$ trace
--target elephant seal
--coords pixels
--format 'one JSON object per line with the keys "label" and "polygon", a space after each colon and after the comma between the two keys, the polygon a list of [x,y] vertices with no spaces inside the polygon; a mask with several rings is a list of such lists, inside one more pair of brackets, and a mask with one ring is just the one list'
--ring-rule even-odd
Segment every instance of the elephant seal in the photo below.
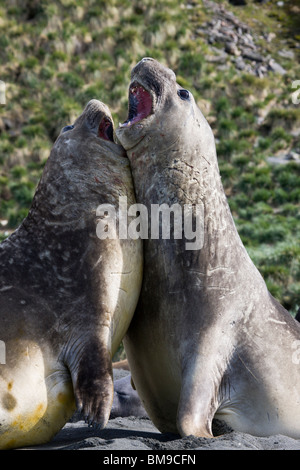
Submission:
{"label": "elephant seal", "polygon": [[140,398],[132,382],[128,360],[125,359],[117,362],[113,362],[114,382],[114,397],[110,415],[110,419],[121,417],[131,416],[147,418],[148,417]]}
{"label": "elephant seal", "polygon": [[142,275],[142,240],[101,239],[95,234],[101,218],[96,209],[103,204],[117,205],[119,196],[127,196],[129,203],[134,204],[134,193],[128,159],[122,147],[113,142],[113,122],[108,107],[96,100],[91,100],[73,126],[66,127],[56,140],[38,186],[28,215],[18,229],[0,245],[0,338],[5,346],[5,364],[0,364],[0,448],[4,449],[44,443],[50,440],[63,426],[72,415],[76,404],[90,425],[94,423],[103,428],[108,420],[113,399],[112,358],[131,320],[138,299]]}
{"label": "elephant seal", "polygon": [[279,433],[300,439],[300,368],[298,362],[292,359],[300,339],[300,325],[270,294],[262,277],[250,259],[236,229],[222,185],[218,167],[214,138],[211,128],[197,106],[191,93],[177,84],[174,72],[151,58],[144,58],[132,70],[129,92],[129,106],[128,119],[118,127],[116,133],[130,160],[137,202],[146,206],[149,215],[154,205],[172,207],[176,204],[183,208],[193,206],[193,224],[203,226],[202,242],[194,250],[187,246],[187,240],[191,238],[183,223],[181,237],[173,221],[174,237],[144,238],[144,269],[142,289],[133,320],[123,341],[135,386],[149,416],[161,432],[179,432],[181,436],[191,435],[212,437],[212,418],[224,421],[233,429],[262,437]]}
{"label": "elephant seal", "polygon": [[136,390],[133,389],[130,375],[127,375],[114,381],[114,395],[113,404],[111,410],[110,419],[113,419],[119,417],[133,416],[146,418],[148,416]]}

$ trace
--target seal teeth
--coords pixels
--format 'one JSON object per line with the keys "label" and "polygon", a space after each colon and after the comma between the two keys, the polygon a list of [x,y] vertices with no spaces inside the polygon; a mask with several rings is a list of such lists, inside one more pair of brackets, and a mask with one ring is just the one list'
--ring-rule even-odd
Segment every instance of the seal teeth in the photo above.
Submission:
{"label": "seal teeth", "polygon": [[143,86],[139,85],[134,85],[130,87],[130,92],[131,94],[142,93],[140,94],[144,93],[148,93]]}

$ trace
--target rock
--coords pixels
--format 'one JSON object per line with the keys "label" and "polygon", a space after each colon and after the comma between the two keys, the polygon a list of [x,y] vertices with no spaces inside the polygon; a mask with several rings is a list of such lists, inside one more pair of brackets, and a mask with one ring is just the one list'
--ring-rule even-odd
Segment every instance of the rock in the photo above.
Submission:
{"label": "rock", "polygon": [[[200,35],[205,40],[212,46],[217,45],[219,50],[217,56],[208,54],[204,57],[210,62],[214,62],[223,64],[230,61],[235,65],[236,69],[255,75],[261,78],[272,72],[282,75],[286,73],[285,69],[270,56],[265,56],[261,46],[256,43],[256,38],[248,26],[235,16],[233,13],[226,10],[223,4],[216,3],[209,0],[203,0],[204,6],[212,12],[212,18],[206,23],[197,28],[196,34]],[[284,50],[279,55],[284,58],[293,60],[294,54],[292,51]],[[267,42],[271,42],[276,36],[273,32],[262,36]],[[237,5],[243,0],[230,0],[230,3]],[[260,4],[265,0],[257,0]]]}
{"label": "rock", "polygon": [[293,51],[289,50],[280,50],[282,51],[278,51],[278,55],[281,57],[289,59],[292,59],[292,61],[295,57],[295,55]]}
{"label": "rock", "polygon": [[14,122],[11,120],[7,118],[3,118],[3,121],[5,130],[9,130],[13,128],[14,126]]}
{"label": "rock", "polygon": [[235,61],[235,65],[238,70],[245,70],[246,66],[246,65],[242,57],[240,55]]}
{"label": "rock", "polygon": [[234,42],[227,42],[225,45],[225,51],[230,54],[237,56],[238,56],[242,53],[240,51]]}
{"label": "rock", "polygon": [[219,51],[215,54],[217,55],[205,55],[204,57],[207,62],[214,63],[220,63],[222,64],[226,62],[228,56],[226,55],[228,54],[223,51]]}
{"label": "rock", "polygon": [[284,159],[291,161],[295,161],[299,162],[300,160],[300,154],[297,153],[293,151],[292,151],[284,157],[286,158]]}
{"label": "rock", "polygon": [[243,58],[244,58],[248,59],[252,61],[259,62],[263,62],[263,58],[261,55],[254,51],[250,49],[246,48],[245,48],[241,51]]}
{"label": "rock", "polygon": [[288,154],[284,156],[282,156],[277,157],[273,156],[267,157],[267,160],[270,164],[275,165],[285,165],[291,162],[292,161],[295,163],[300,164],[300,155],[299,158],[295,159]]}
{"label": "rock", "polygon": [[268,70],[266,66],[262,65],[260,66],[258,66],[256,70],[256,73],[259,78],[262,78],[267,74]]}
{"label": "rock", "polygon": [[270,59],[268,65],[270,70],[281,75],[282,75],[286,74],[286,70],[279,64],[273,59]]}
{"label": "rock", "polygon": [[272,32],[271,32],[267,34],[266,39],[269,44],[276,36],[276,34]]}

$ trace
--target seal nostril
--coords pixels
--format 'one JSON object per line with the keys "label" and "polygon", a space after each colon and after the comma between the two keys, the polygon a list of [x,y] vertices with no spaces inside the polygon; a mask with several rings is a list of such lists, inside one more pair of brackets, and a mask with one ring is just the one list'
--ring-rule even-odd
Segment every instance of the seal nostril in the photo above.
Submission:
{"label": "seal nostril", "polygon": [[153,61],[154,59],[150,57],[146,57],[142,59],[141,62],[149,61]]}
{"label": "seal nostril", "polygon": [[64,127],[61,132],[63,133],[67,131],[72,130],[74,127],[74,125],[68,125]]}
{"label": "seal nostril", "polygon": [[98,135],[99,137],[113,142],[113,126],[111,120],[107,118],[105,118],[100,122],[98,130]]}

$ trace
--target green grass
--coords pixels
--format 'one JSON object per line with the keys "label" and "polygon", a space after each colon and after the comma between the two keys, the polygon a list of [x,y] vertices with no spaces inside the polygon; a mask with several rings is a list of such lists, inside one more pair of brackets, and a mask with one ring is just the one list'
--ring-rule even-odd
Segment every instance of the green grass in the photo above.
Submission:
{"label": "green grass", "polygon": [[[190,2],[191,9],[179,0],[146,0],[142,2],[123,0],[66,0],[49,2],[17,1],[8,6],[4,0],[0,0],[1,35],[0,40],[0,79],[7,83],[7,104],[0,107],[0,220],[7,220],[8,224],[0,233],[0,241],[7,236],[6,228],[15,229],[27,213],[46,158],[62,127],[73,122],[90,99],[97,98],[108,104],[116,123],[124,121],[127,111],[127,92],[131,67],[144,56],[152,56],[174,69],[182,86],[191,90],[200,107],[204,101],[209,104],[206,114],[215,135],[222,180],[236,224],[247,250],[264,277],[270,290],[281,303],[293,312],[300,304],[300,253],[298,249],[300,234],[300,165],[270,166],[266,157],[300,149],[300,106],[291,102],[292,82],[300,78],[299,49],[294,48],[297,32],[296,18],[291,9],[292,1],[287,0],[281,10],[274,1],[261,4],[248,0],[246,7],[234,7],[226,1],[218,1],[248,25],[265,51],[286,68],[287,74],[281,77],[271,73],[263,78],[237,71],[229,59],[223,69],[205,60],[206,54],[212,54],[210,47],[196,29],[211,17],[211,13],[203,7],[202,1]],[[278,51],[291,48],[296,59],[280,59]],[[269,44],[263,37],[264,33],[275,32],[276,36]]]}

